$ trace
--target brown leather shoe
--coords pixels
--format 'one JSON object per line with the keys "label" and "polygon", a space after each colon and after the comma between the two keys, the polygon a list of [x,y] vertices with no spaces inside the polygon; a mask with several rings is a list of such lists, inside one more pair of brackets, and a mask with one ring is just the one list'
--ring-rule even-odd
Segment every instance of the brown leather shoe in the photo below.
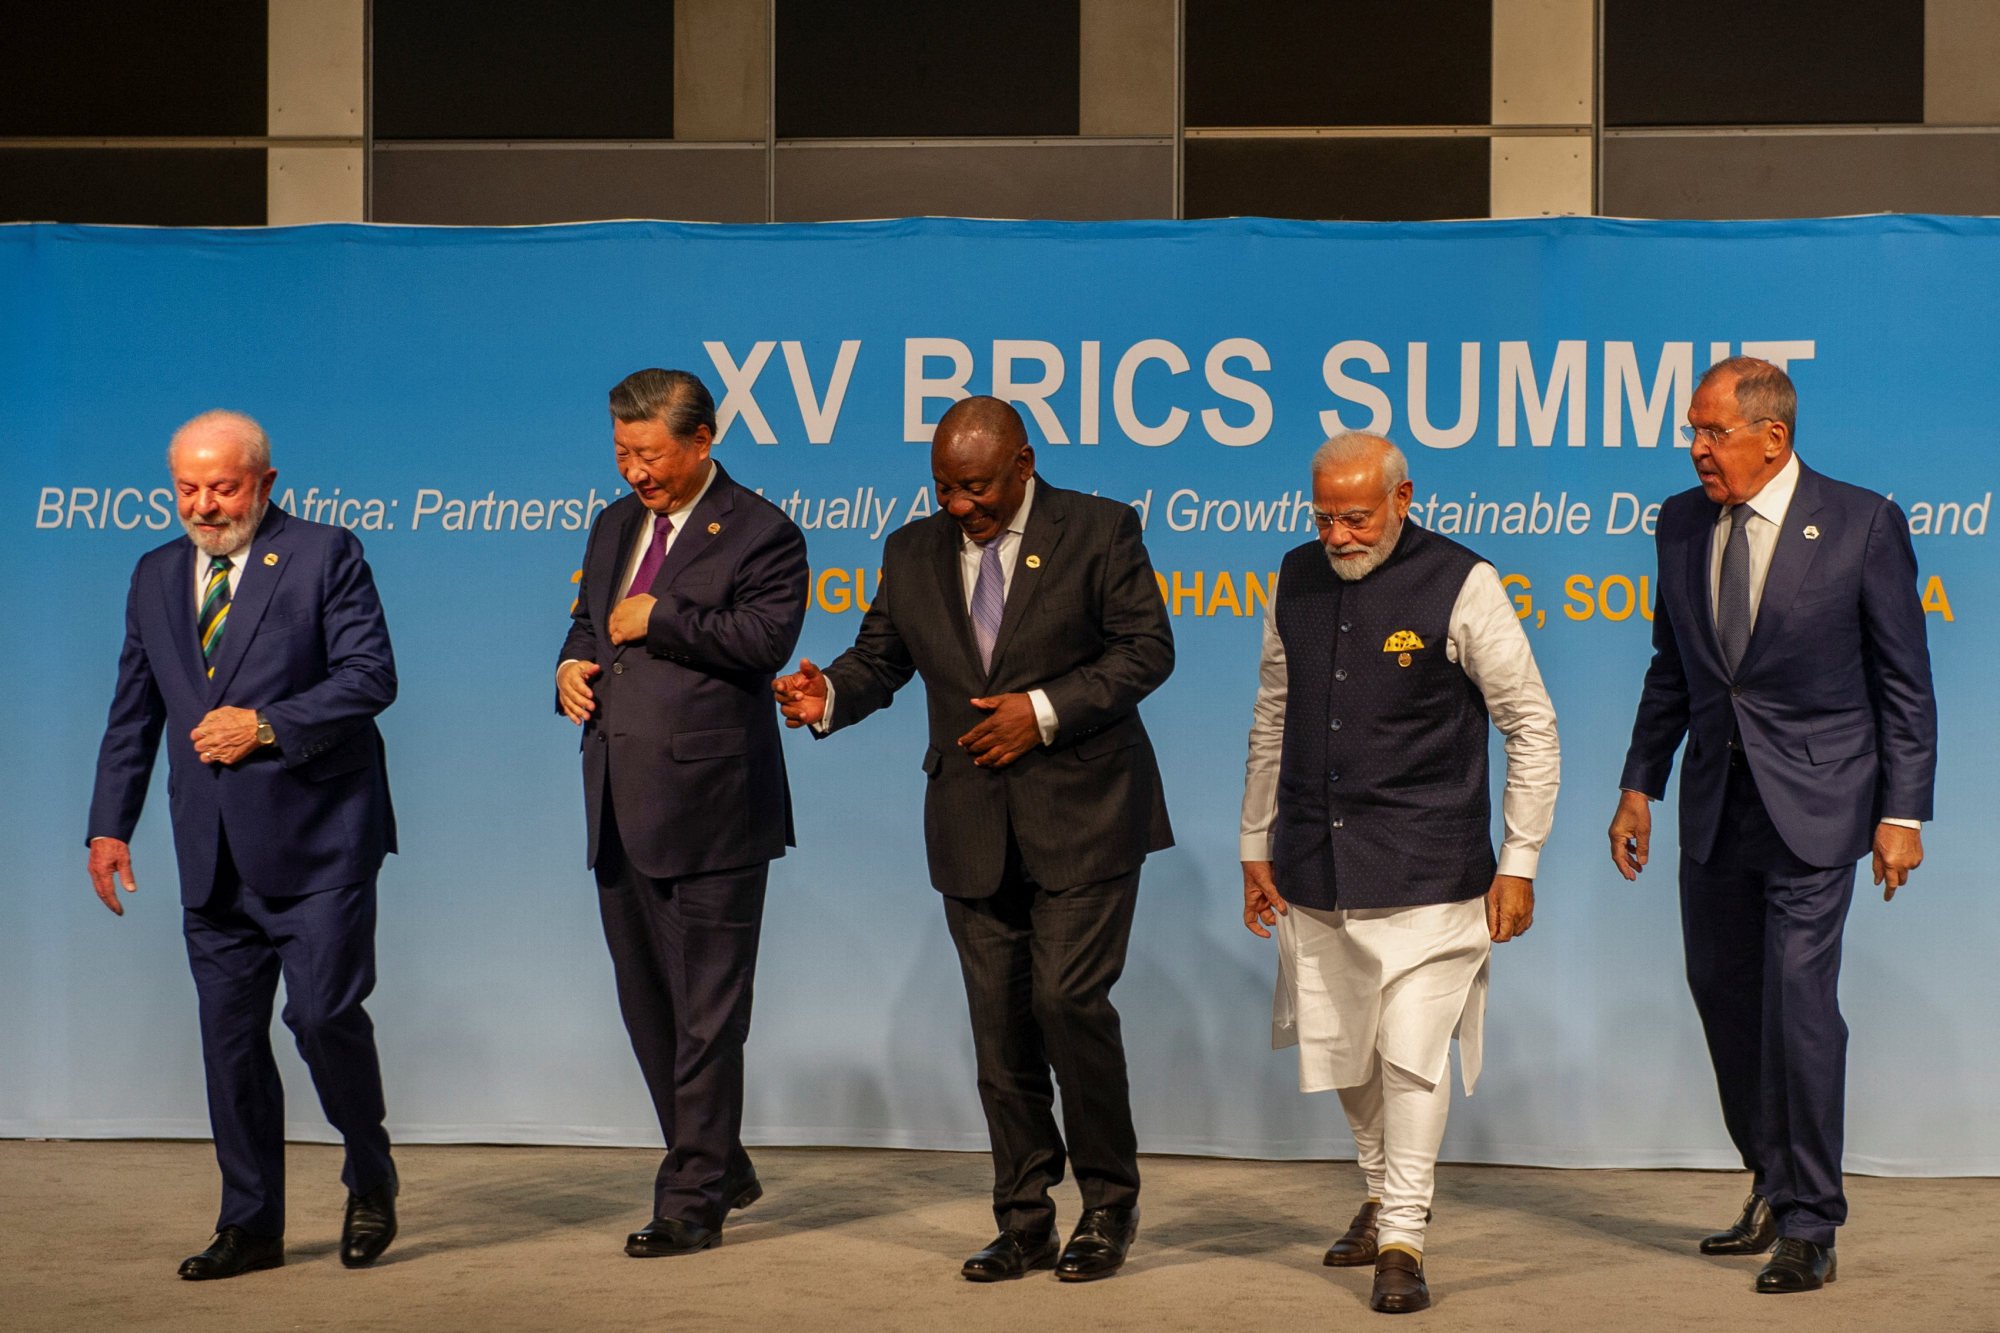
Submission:
{"label": "brown leather shoe", "polygon": [[1755,1290],[1760,1293],[1777,1294],[1817,1290],[1836,1279],[1837,1260],[1834,1247],[1787,1236],[1778,1240],[1771,1258],[1756,1277]]}
{"label": "brown leather shoe", "polygon": [[1767,1199],[1753,1191],[1746,1199],[1741,1215],[1730,1228],[1702,1239],[1699,1244],[1700,1253],[1710,1255],[1758,1255],[1770,1249],[1777,1238],[1777,1224]]}
{"label": "brown leather shoe", "polygon": [[1377,1257],[1377,1222],[1381,1205],[1376,1199],[1364,1203],[1351,1222],[1346,1232],[1327,1249],[1323,1261],[1324,1266],[1364,1266],[1374,1263]]}
{"label": "brown leather shoe", "polygon": [[1406,1250],[1392,1247],[1381,1251],[1377,1259],[1370,1304],[1372,1310],[1383,1313],[1411,1313],[1429,1308],[1431,1301],[1420,1258]]}

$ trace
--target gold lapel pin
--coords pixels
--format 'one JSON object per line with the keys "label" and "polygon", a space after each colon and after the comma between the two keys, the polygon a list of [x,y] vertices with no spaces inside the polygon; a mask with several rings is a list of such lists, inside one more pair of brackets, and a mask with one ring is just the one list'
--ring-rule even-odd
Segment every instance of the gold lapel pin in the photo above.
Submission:
{"label": "gold lapel pin", "polygon": [[279,562],[279,556],[273,552],[271,553],[266,553],[263,559],[263,563],[268,567],[275,567]]}
{"label": "gold lapel pin", "polygon": [[707,528],[708,534],[712,536],[718,534],[721,530],[721,524],[718,522],[711,522]]}
{"label": "gold lapel pin", "polygon": [[1036,569],[1040,568],[1042,562],[1039,555],[1031,553],[1025,557],[1025,564],[1030,569]]}
{"label": "gold lapel pin", "polygon": [[1803,529],[1803,537],[1807,540],[1814,540],[1818,539],[1820,535],[1820,530],[1815,526],[1809,525]]}

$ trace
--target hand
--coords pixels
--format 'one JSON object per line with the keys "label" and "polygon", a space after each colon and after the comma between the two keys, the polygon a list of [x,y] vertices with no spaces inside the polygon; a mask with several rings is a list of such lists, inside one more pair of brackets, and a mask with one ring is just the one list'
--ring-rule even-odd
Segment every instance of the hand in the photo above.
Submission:
{"label": "hand", "polygon": [[589,720],[595,709],[594,694],[589,683],[603,671],[597,663],[573,659],[563,662],[556,673],[556,684],[559,706],[564,715],[575,724],[580,725]]}
{"label": "hand", "polygon": [[88,872],[97,896],[114,914],[123,916],[124,910],[117,896],[117,881],[122,876],[125,892],[136,892],[136,884],[132,871],[129,844],[109,836],[91,839],[88,849]]}
{"label": "hand", "polygon": [[1910,873],[1920,865],[1923,859],[1920,830],[1890,823],[1879,823],[1874,833],[1872,864],[1874,884],[1884,885],[1884,902],[1891,901],[1897,890],[1907,882]]}
{"label": "hand", "polygon": [[1272,863],[1268,861],[1243,861],[1242,865],[1244,888],[1244,925],[1261,938],[1271,938],[1271,932],[1267,927],[1274,926],[1278,915],[1288,914],[1289,907],[1275,886]]}
{"label": "hand", "polygon": [[1025,693],[1011,693],[989,698],[973,698],[969,702],[989,715],[959,738],[957,744],[972,755],[975,765],[992,768],[1005,767],[1041,744],[1039,724],[1032,701]]}
{"label": "hand", "polygon": [[798,672],[775,678],[773,682],[773,693],[789,729],[818,724],[824,717],[827,693],[826,682],[821,672],[809,659],[801,658]]}
{"label": "hand", "polygon": [[614,645],[641,642],[647,637],[650,616],[657,600],[648,593],[625,598],[613,608],[608,625],[609,636]]}
{"label": "hand", "polygon": [[1629,790],[1621,792],[1620,802],[1609,829],[1612,864],[1626,880],[1633,881],[1643,871],[1648,859],[1651,824],[1650,802],[1644,794]]}
{"label": "hand", "polygon": [[1533,883],[1531,879],[1512,875],[1496,874],[1486,896],[1486,909],[1490,938],[1495,943],[1505,942],[1527,932],[1533,924],[1534,902]]}
{"label": "hand", "polygon": [[256,711],[250,709],[227,707],[213,710],[203,717],[190,734],[190,739],[202,763],[227,766],[236,763],[258,748]]}

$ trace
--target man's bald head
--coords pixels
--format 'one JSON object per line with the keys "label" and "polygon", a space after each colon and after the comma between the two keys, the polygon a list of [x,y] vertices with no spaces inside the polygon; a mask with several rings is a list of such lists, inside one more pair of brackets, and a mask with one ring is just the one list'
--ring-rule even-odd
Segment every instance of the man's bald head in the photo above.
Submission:
{"label": "man's bald head", "polygon": [[1027,483],[1035,463],[1022,418],[1012,405],[994,397],[976,396],[959,401],[942,416],[932,440],[931,463],[940,508],[949,512],[969,540],[985,543],[1005,531],[1025,496]]}

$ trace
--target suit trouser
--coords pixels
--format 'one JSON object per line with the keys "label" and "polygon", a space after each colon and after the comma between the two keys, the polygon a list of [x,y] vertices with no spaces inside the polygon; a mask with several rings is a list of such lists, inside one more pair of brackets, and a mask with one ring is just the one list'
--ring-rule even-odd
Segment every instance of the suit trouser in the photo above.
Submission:
{"label": "suit trouser", "polygon": [[740,1140],[743,1107],[744,1049],[750,1026],[756,961],[769,863],[656,880],[631,865],[616,829],[608,791],[596,865],[600,911],[614,969],[620,1009],[668,1147],[655,1179],[653,1215],[718,1228],[724,1220],[724,1182],[749,1175],[752,1166]]}
{"label": "suit trouser", "polygon": [[1830,1245],[1847,1214],[1841,1174],[1847,1029],[1837,1003],[1843,925],[1852,897],[1855,866],[1813,867],[1790,852],[1774,828],[1749,771],[1733,763],[1715,845],[1706,864],[1681,857],[1681,898],[1687,974],[1715,1068],[1725,1124],[1754,1179],[1754,1189],[1770,1201],[1781,1235]]}
{"label": "suit trouser", "polygon": [[[1120,1020],[1109,996],[1125,965],[1140,872],[1052,892],[1026,877],[1010,838],[1009,866],[999,890],[989,898],[944,898],[948,927],[957,948],[968,998],[980,1095],[989,1129],[995,1168],[994,1211],[1000,1226],[1040,1233],[1054,1225],[1055,1211],[1049,1190],[1063,1179],[1066,1160],[1074,1166],[1084,1208],[1135,1205],[1140,1183]],[[1067,1140],[1054,1119],[1051,1068],[1060,1087]]]}
{"label": "suit trouser", "polygon": [[236,1226],[259,1236],[281,1236],[285,1229],[283,1089],[269,1038],[276,983],[282,974],[287,995],[282,1014],[313,1080],[324,1114],[346,1143],[342,1180],[351,1193],[368,1193],[390,1177],[392,1168],[381,1076],[371,1020],[362,1005],[375,984],[376,879],[312,894],[280,898],[246,891],[225,840],[218,853],[217,881],[206,903],[184,910],[184,936],[197,993],[210,1120],[224,1185],[217,1227]]}

